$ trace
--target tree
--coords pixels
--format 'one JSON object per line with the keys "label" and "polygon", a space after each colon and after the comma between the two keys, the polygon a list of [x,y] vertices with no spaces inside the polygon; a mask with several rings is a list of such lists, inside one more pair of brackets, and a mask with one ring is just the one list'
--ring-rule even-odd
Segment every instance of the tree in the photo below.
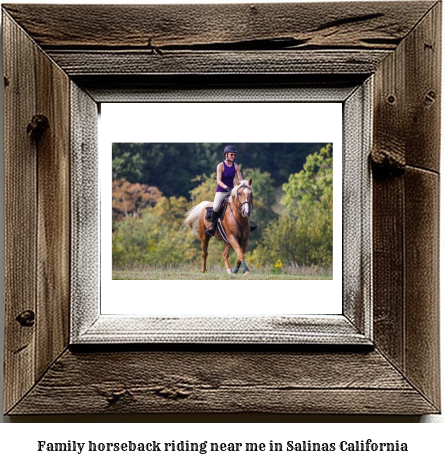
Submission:
{"label": "tree", "polygon": [[113,144],[112,149],[112,165],[113,179],[117,179],[121,178],[133,183],[139,182],[143,182],[143,174],[145,162],[142,156],[140,144]]}
{"label": "tree", "polygon": [[318,152],[308,156],[303,168],[300,172],[293,174],[289,177],[289,182],[283,185],[284,195],[282,201],[286,210],[283,216],[268,226],[263,234],[261,242],[251,257],[259,264],[274,263],[279,259],[284,262],[302,265],[316,265],[326,267],[332,267],[333,231],[333,165],[332,148],[329,143]]}
{"label": "tree", "polygon": [[296,213],[300,214],[304,211],[306,207],[311,208],[315,207],[332,209],[333,164],[332,149],[332,145],[328,144],[317,153],[312,154],[308,156],[302,170],[300,172],[290,175],[288,183],[283,184],[284,195],[282,201],[289,213]]}
{"label": "tree", "polygon": [[168,197],[188,196],[189,192],[196,186],[194,179],[204,173],[208,176],[216,172],[216,165],[223,160],[223,154],[224,146],[228,143],[234,143],[240,153],[237,162],[243,165],[244,169],[259,169],[262,173],[267,172],[271,174],[271,179],[274,188],[281,187],[288,179],[290,174],[301,170],[308,154],[320,149],[324,144],[314,143],[309,144],[301,143],[239,143],[235,141],[227,141],[227,143],[113,143],[112,152],[113,179],[123,178],[132,183],[140,183],[157,187]]}
{"label": "tree", "polygon": [[121,219],[126,216],[136,216],[140,215],[142,209],[150,206],[154,206],[161,197],[162,193],[157,187],[136,183],[131,183],[123,179],[113,181],[112,186],[112,200],[113,222]]}
{"label": "tree", "polygon": [[127,217],[116,223],[113,235],[113,249],[112,253],[114,266],[144,265],[161,266],[197,262],[201,250],[196,246],[194,236],[190,235],[190,230],[183,225],[184,217],[183,213],[191,206],[183,197],[178,198],[174,197],[170,198],[161,197],[154,207],[150,207],[143,209],[139,217]]}
{"label": "tree", "polygon": [[197,186],[190,190],[190,195],[193,204],[198,204],[203,201],[208,201],[213,202],[215,194],[217,184],[216,179],[216,171],[209,175],[203,174],[194,178],[192,181],[195,182],[201,182]]}

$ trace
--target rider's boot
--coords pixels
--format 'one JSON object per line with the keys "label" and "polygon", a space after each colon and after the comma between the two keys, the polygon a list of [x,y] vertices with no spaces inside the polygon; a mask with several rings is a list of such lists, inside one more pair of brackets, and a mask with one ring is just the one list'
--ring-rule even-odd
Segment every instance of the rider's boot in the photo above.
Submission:
{"label": "rider's boot", "polygon": [[212,211],[211,218],[211,225],[207,228],[206,233],[210,235],[210,236],[214,236],[214,235],[216,231],[218,216],[218,212]]}
{"label": "rider's boot", "polygon": [[250,232],[254,231],[259,227],[256,224],[251,221],[250,222]]}

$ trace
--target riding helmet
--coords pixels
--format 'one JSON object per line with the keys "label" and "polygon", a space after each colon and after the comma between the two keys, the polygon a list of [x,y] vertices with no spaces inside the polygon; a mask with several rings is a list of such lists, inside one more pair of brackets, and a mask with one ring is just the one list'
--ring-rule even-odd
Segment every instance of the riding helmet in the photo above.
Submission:
{"label": "riding helmet", "polygon": [[236,154],[238,153],[236,147],[232,145],[227,145],[229,146],[226,146],[224,150],[224,154],[229,153],[236,153]]}

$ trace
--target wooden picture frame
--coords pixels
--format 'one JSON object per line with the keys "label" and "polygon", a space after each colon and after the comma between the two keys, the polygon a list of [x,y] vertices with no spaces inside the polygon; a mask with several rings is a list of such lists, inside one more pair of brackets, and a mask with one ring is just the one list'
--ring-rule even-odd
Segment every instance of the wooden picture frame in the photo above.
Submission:
{"label": "wooden picture frame", "polygon": [[[4,413],[11,415],[42,414],[163,413],[424,414],[440,412],[439,351],[439,205],[441,29],[441,2],[406,2],[191,5],[3,5],[4,88],[5,100],[5,366]],[[76,193],[79,208],[73,208],[70,194],[88,179],[72,168],[73,153],[94,170],[93,152],[98,141],[94,122],[100,102],[146,99],[147,94],[163,92],[183,94],[198,89],[235,88],[238,92],[257,87],[275,89],[361,86],[372,78],[372,120],[365,125],[372,130],[372,143],[366,157],[372,172],[372,313],[357,312],[349,319],[358,334],[366,334],[367,344],[359,344],[356,340],[289,345],[231,344],[128,344],[71,343],[70,306],[74,293],[84,299],[85,319],[93,318],[91,296],[74,288],[72,276],[93,251],[80,247],[72,261],[81,223],[85,235],[97,220],[97,211],[82,209],[82,191]]]}

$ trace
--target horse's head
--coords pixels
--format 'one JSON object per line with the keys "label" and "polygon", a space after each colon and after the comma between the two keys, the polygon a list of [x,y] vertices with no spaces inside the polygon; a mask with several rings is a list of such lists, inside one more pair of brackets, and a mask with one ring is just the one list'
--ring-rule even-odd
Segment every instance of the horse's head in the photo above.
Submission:
{"label": "horse's head", "polygon": [[252,179],[248,180],[250,181],[244,180],[240,182],[241,183],[236,182],[231,194],[231,201],[234,201],[237,205],[237,207],[241,213],[243,217],[248,217],[253,207],[253,191],[251,186],[252,184]]}

